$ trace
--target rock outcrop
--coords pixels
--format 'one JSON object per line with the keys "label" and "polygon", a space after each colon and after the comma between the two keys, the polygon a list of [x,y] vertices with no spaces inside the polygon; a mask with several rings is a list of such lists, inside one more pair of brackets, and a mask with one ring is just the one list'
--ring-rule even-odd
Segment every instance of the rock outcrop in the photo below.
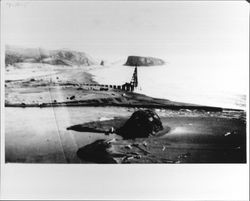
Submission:
{"label": "rock outcrop", "polygon": [[132,115],[122,127],[116,131],[117,134],[121,136],[125,139],[145,138],[146,138],[155,134],[163,129],[162,123],[159,116],[154,112],[151,110],[139,110],[135,112]]}
{"label": "rock outcrop", "polygon": [[155,112],[151,110],[139,110],[134,112],[129,119],[123,118],[115,118],[110,120],[91,122],[86,123],[72,126],[67,128],[67,130],[72,130],[82,132],[104,133],[106,134],[115,133],[126,139],[147,138],[151,136],[157,137],[161,136],[161,132],[166,133],[169,131],[169,127],[163,128],[163,126],[159,116]]}
{"label": "rock outcrop", "polygon": [[130,66],[151,66],[162,65],[166,63],[162,60],[162,59],[150,57],[146,57],[134,56],[129,56],[126,61],[125,65]]}
{"label": "rock outcrop", "polygon": [[110,163],[117,164],[139,163],[143,164],[148,163],[177,163],[184,162],[191,157],[191,153],[185,153],[185,152],[178,157],[178,152],[170,156],[164,152],[163,148],[167,149],[169,145],[168,143],[168,139],[160,138],[148,138],[142,140],[144,141],[138,139],[134,140],[114,140],[116,139],[108,140],[103,140],[105,139],[97,140],[92,143],[79,148],[76,154],[79,159],[84,163]]}
{"label": "rock outcrop", "polygon": [[114,158],[113,154],[112,153],[112,147],[109,141],[102,140],[98,140],[94,142],[79,149],[76,154],[81,159],[85,161],[97,163],[117,163]]}

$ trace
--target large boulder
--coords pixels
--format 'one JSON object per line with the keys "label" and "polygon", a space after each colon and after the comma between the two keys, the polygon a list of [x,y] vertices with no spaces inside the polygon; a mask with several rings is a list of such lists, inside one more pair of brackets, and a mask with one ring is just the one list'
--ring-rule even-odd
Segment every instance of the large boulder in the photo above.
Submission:
{"label": "large boulder", "polygon": [[130,66],[151,66],[162,65],[166,63],[162,60],[162,59],[150,57],[146,57],[134,56],[129,56],[126,61],[125,65]]}
{"label": "large boulder", "polygon": [[139,110],[135,112],[132,115],[122,127],[116,131],[117,134],[121,136],[125,139],[145,138],[155,134],[163,129],[162,123],[159,117],[156,113],[151,110]]}

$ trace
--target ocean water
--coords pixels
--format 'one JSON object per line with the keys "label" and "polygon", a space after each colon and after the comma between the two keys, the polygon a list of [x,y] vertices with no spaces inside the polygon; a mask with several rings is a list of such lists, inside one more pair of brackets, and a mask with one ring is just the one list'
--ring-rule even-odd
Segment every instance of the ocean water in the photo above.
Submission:
{"label": "ocean water", "polygon": [[[196,62],[188,60],[180,60],[176,59],[176,60],[171,61],[162,66],[144,67],[138,67],[138,76],[139,86],[136,92],[148,95],[154,97],[168,99],[174,101],[184,102],[212,106],[217,106],[227,108],[242,109],[246,109],[246,100],[248,88],[248,78],[246,73],[246,69],[239,69],[238,65],[233,66],[229,61],[231,68],[226,62],[214,63],[210,61],[206,62],[206,66],[201,62]],[[94,69],[90,71],[95,81],[102,84],[123,84],[130,81],[133,75],[134,67],[124,66],[125,61],[121,61],[106,66]]]}

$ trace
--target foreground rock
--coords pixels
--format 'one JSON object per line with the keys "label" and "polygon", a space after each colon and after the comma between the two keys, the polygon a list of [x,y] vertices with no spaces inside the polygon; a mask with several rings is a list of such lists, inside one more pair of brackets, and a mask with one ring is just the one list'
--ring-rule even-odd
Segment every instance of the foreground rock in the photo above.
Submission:
{"label": "foreground rock", "polygon": [[126,139],[145,138],[155,134],[163,129],[162,123],[159,116],[154,112],[151,110],[137,110],[139,111],[134,112],[128,121],[121,128],[116,131],[118,135],[122,136],[125,140]]}
{"label": "foreground rock", "polygon": [[93,143],[85,146],[81,148],[77,151],[77,156],[81,159],[85,160],[86,161],[97,163],[116,163],[114,156],[115,155],[112,151],[112,147],[109,141],[102,140],[98,140]]}
{"label": "foreground rock", "polygon": [[[157,144],[157,142],[152,137],[144,141],[140,140],[135,141],[127,140],[98,140],[90,144],[80,148],[77,152],[77,157],[83,161],[81,162],[98,163],[119,163],[117,164],[126,163],[178,163],[178,156],[173,160],[164,158],[164,151],[161,144]],[[188,157],[191,155],[188,153]]]}
{"label": "foreground rock", "polygon": [[77,157],[84,163],[143,163],[141,164],[150,163],[246,163],[246,133],[245,120],[220,116],[199,116],[195,117],[191,116],[181,116],[183,117],[178,116],[172,117],[162,118],[165,127],[166,122],[172,129],[165,135],[156,137],[129,139],[128,140],[122,139],[104,139],[95,141],[87,145],[81,146],[77,152]]}
{"label": "foreground rock", "polygon": [[89,132],[106,134],[106,135],[115,133],[120,136],[124,139],[134,139],[139,138],[158,137],[163,135],[170,131],[170,127],[166,126],[163,128],[162,122],[157,114],[151,110],[138,110],[132,114],[132,115],[129,119],[125,118],[120,118],[116,117],[110,120],[89,122],[82,124],[74,125],[67,128],[67,130],[72,130],[80,132]]}
{"label": "foreground rock", "polygon": [[[80,148],[77,152],[77,156],[82,160],[86,162],[103,163],[129,163],[134,160],[138,162],[169,162],[174,163],[170,160],[165,160],[158,158],[154,155],[150,156],[151,152],[146,149],[151,139],[155,139],[151,137],[159,137],[162,130],[162,134],[166,134],[170,129],[169,127],[163,129],[162,123],[159,117],[156,113],[151,110],[139,110],[134,112],[131,117],[127,120],[115,118],[115,119],[102,122],[95,122],[89,123],[82,125],[76,125],[68,128],[68,130],[83,131],[88,132],[92,131],[98,133],[103,131],[105,133],[115,133],[123,137],[123,140],[118,140],[114,139],[110,140],[98,140],[90,144]],[[163,149],[160,145],[159,149]],[[146,140],[149,140],[147,143]]]}
{"label": "foreground rock", "polygon": [[129,56],[126,61],[125,65],[130,66],[153,66],[162,65],[166,63],[162,60],[158,58],[148,57],[133,56]]}

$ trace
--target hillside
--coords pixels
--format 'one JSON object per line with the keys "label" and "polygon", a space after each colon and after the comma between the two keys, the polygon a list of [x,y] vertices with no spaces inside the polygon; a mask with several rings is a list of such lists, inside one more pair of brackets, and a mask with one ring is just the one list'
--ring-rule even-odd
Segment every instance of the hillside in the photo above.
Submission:
{"label": "hillside", "polygon": [[47,50],[39,48],[24,48],[11,46],[7,45],[6,47],[5,56],[5,66],[11,65],[15,63],[23,62],[32,63],[45,63],[55,65],[79,66],[88,66],[93,65],[97,63],[95,60],[85,53],[81,52],[63,49],[64,50]]}

